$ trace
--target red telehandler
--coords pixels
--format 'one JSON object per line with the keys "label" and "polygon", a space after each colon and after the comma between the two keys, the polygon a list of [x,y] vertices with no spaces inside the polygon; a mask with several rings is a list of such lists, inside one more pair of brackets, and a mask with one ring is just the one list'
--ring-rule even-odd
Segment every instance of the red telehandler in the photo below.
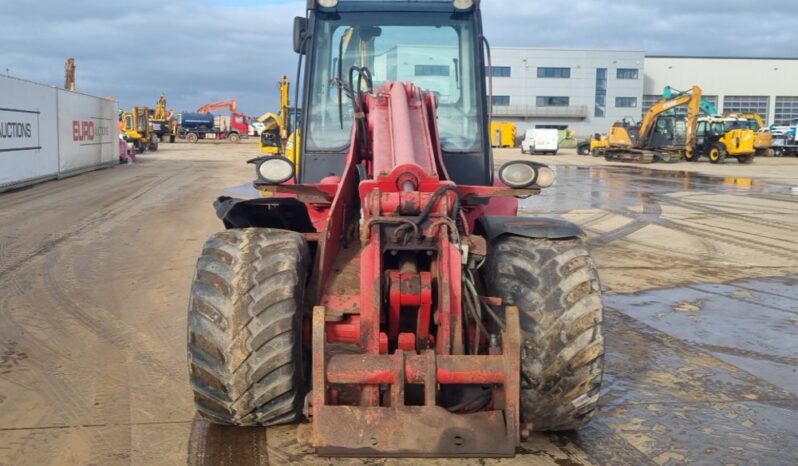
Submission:
{"label": "red telehandler", "polygon": [[199,259],[188,311],[188,361],[197,410],[214,423],[242,426],[270,426],[310,419],[311,443],[322,456],[484,457],[511,456],[532,431],[572,430],[584,425],[596,412],[603,369],[602,301],[598,274],[578,226],[558,219],[517,217],[517,197],[536,195],[555,182],[552,169],[530,161],[507,162],[495,176],[489,134],[488,45],[482,34],[479,0],[309,0],[307,16],[295,20],[294,46],[305,65],[301,123],[301,156],[293,160],[273,154],[255,160],[260,198],[246,200],[221,197],[215,206],[227,229],[209,238]]}

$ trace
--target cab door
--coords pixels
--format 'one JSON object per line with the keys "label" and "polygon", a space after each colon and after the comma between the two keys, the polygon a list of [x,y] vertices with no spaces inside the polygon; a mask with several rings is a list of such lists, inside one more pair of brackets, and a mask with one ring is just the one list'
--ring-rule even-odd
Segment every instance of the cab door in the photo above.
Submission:
{"label": "cab door", "polygon": [[707,139],[708,141],[707,132],[708,134],[707,128],[708,124],[706,121],[702,121],[697,124],[696,139],[696,147],[701,154],[707,150]]}

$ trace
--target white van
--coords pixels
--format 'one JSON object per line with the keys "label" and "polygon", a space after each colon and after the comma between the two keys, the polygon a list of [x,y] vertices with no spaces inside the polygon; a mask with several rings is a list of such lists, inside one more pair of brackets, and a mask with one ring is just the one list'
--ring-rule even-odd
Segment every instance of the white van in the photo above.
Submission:
{"label": "white van", "polygon": [[522,142],[521,147],[522,153],[537,154],[549,154],[556,155],[559,148],[559,131],[555,129],[528,129],[525,134],[525,138]]}

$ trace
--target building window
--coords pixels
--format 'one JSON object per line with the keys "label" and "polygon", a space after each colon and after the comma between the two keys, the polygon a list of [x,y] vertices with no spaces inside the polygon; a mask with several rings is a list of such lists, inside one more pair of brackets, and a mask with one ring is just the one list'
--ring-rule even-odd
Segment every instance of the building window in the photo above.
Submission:
{"label": "building window", "polygon": [[[511,77],[511,67],[505,66],[493,66],[492,69],[493,70],[492,77]],[[491,77],[491,67],[486,67],[486,74]]]}
{"label": "building window", "polygon": [[781,97],[776,97],[775,106],[775,118],[774,123],[775,125],[784,126],[791,125],[794,120],[798,119],[798,97],[788,97],[785,96]]}
{"label": "building window", "polygon": [[538,67],[537,70],[537,78],[571,78],[571,69],[569,68]]}
{"label": "building window", "polygon": [[492,102],[493,106],[509,106],[510,104],[510,96],[493,96],[492,98]]}
{"label": "building window", "polygon": [[725,96],[723,110],[724,113],[758,113],[767,122],[769,107],[769,97],[765,96]]}
{"label": "building window", "polygon": [[616,108],[637,108],[637,97],[616,97],[615,104]]}
{"label": "building window", "polygon": [[569,97],[563,96],[538,96],[535,104],[539,107],[561,107],[570,105],[570,101]]}
{"label": "building window", "polygon": [[663,99],[661,95],[644,95],[642,102],[642,115],[645,115],[652,106],[659,101]]}
{"label": "building window", "polygon": [[617,79],[623,79],[634,80],[638,79],[639,75],[639,70],[630,68],[617,68]]}
{"label": "building window", "polygon": [[596,87],[595,104],[594,117],[606,117],[606,105],[607,83],[607,68],[597,68],[596,73]]}
{"label": "building window", "polygon": [[432,65],[415,65],[415,76],[437,76],[446,77],[450,76],[450,66]]}

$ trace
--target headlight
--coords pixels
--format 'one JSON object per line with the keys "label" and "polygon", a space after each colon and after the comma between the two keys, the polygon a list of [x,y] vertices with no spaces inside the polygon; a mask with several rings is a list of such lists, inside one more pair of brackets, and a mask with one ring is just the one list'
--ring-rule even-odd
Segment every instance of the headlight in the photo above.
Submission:
{"label": "headlight", "polygon": [[453,5],[455,9],[461,10],[465,10],[470,9],[474,7],[474,0],[453,0]]}
{"label": "headlight", "polygon": [[280,156],[275,157],[263,157],[257,161],[257,174],[261,181],[275,185],[281,184],[293,178],[295,174],[294,164],[288,159]]}
{"label": "headlight", "polygon": [[325,8],[333,8],[337,6],[339,2],[339,0],[318,0],[318,3],[320,7]]}
{"label": "headlight", "polygon": [[522,189],[534,186],[545,188],[552,186],[556,180],[554,172],[547,166],[533,162],[521,161],[513,161],[502,166],[499,172],[499,177],[502,182],[509,187],[516,189]]}

